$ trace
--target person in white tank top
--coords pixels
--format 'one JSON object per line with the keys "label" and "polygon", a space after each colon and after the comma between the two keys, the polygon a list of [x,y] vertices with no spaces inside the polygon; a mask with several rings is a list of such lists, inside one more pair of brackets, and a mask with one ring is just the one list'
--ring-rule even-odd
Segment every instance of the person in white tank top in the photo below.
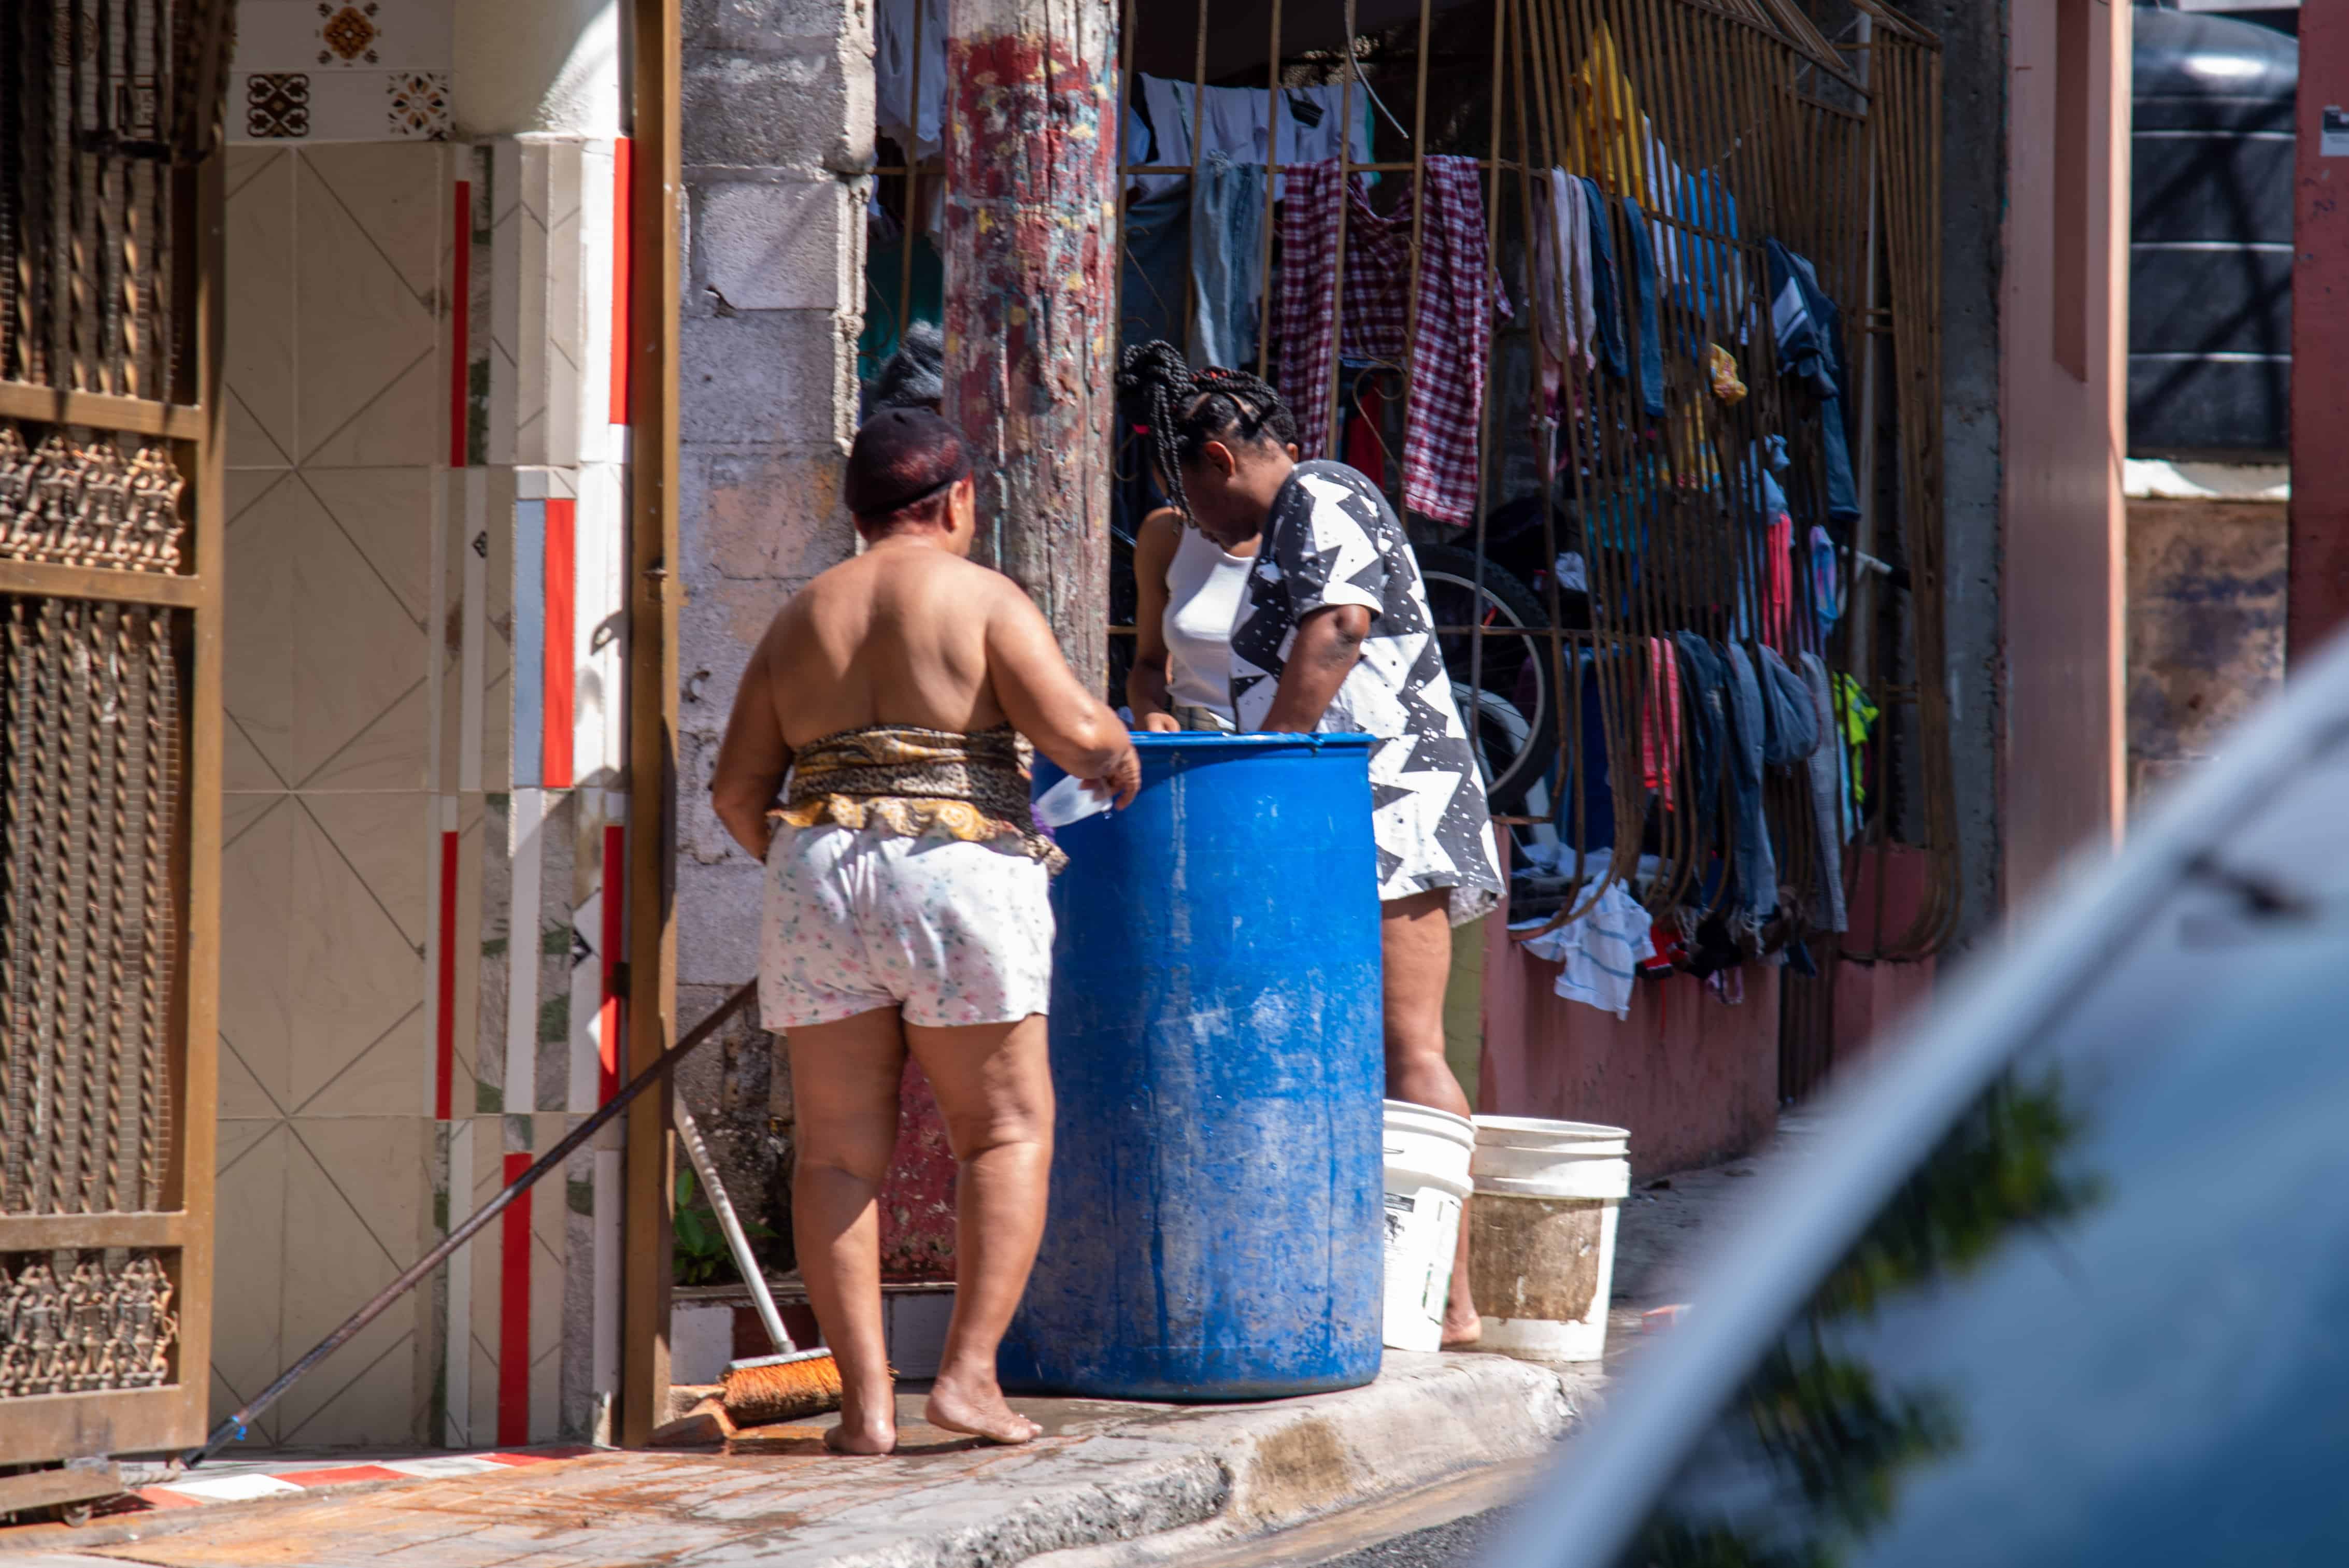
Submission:
{"label": "person in white tank top", "polygon": [[1155,731],[1235,729],[1229,686],[1231,636],[1259,542],[1251,538],[1229,553],[1184,521],[1176,510],[1164,506],[1147,514],[1135,545],[1137,652],[1125,688],[1136,728]]}

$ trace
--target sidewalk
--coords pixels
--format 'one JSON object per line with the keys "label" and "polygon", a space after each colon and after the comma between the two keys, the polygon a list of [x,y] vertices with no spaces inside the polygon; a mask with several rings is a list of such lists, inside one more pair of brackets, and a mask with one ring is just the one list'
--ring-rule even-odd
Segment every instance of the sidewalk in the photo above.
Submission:
{"label": "sidewalk", "polygon": [[706,1568],[992,1568],[1047,1553],[1164,1536],[1178,1549],[1257,1535],[1473,1468],[1533,1458],[1578,1421],[1600,1379],[1488,1356],[1390,1355],[1384,1374],[1368,1388],[1247,1407],[1191,1408],[1090,1401],[1019,1401],[1046,1429],[1046,1436],[1021,1449],[988,1448],[920,1424],[918,1396],[904,1396],[900,1452],[886,1459],[843,1459],[822,1450],[822,1422],[746,1432],[724,1452],[598,1452],[445,1479],[381,1480],[98,1522],[80,1529],[40,1525],[0,1536],[0,1557],[12,1564],[277,1564],[295,1568],[402,1563],[442,1568],[586,1568],[587,1564],[656,1563]]}
{"label": "sidewalk", "polygon": [[0,1532],[0,1568],[108,1568],[123,1563],[322,1568],[408,1563],[437,1568],[586,1568],[615,1563],[691,1568],[999,1568],[1052,1554],[1030,1568],[1199,1568],[1275,1532],[1361,1510],[1320,1530],[1376,1534],[1376,1509],[1475,1473],[1520,1475],[1598,1408],[1609,1377],[1665,1339],[1648,1310],[1687,1302],[1693,1260],[1764,1183],[1747,1180],[1766,1165],[1804,1158],[1808,1126],[1790,1116],[1773,1142],[1751,1158],[1637,1186],[1622,1212],[1609,1354],[1604,1367],[1548,1367],[1489,1355],[1387,1355],[1383,1375],[1365,1389],[1247,1406],[1190,1407],[1081,1400],[1019,1400],[1047,1431],[1022,1449],[988,1448],[920,1423],[920,1393],[901,1393],[901,1449],[887,1459],[845,1459],[823,1451],[820,1434],[833,1418],[743,1433],[725,1451],[558,1450],[343,1464],[339,1474],[293,1460],[195,1471],[243,1500]]}

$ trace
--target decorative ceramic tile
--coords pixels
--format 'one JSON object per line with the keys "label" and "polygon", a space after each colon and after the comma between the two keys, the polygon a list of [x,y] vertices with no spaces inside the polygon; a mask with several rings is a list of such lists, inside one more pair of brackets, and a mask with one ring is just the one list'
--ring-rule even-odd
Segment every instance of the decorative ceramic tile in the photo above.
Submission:
{"label": "decorative ceramic tile", "polygon": [[315,58],[321,67],[375,66],[383,58],[378,46],[384,34],[376,18],[382,8],[378,0],[362,0],[357,4],[329,0],[318,0],[314,8],[319,19],[315,33],[319,46]]}
{"label": "decorative ceramic tile", "polygon": [[386,79],[388,134],[397,139],[447,140],[450,132],[448,73],[440,71],[397,72]]}
{"label": "decorative ceramic tile", "polygon": [[244,77],[243,113],[244,136],[250,139],[305,139],[310,135],[310,78],[305,73],[254,73]]}

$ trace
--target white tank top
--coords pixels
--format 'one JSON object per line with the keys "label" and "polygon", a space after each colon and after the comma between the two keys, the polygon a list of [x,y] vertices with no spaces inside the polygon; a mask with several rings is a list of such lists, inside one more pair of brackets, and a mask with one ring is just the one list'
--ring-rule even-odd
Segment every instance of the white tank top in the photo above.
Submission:
{"label": "white tank top", "polygon": [[1229,683],[1231,638],[1254,558],[1231,556],[1193,527],[1185,524],[1177,549],[1167,568],[1168,600],[1163,628],[1169,653],[1169,694],[1174,703],[1204,708],[1228,719],[1232,713]]}

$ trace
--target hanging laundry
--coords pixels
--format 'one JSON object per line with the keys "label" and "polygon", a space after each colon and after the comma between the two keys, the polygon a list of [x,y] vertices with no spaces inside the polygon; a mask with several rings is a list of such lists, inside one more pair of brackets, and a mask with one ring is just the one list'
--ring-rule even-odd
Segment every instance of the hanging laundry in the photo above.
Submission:
{"label": "hanging laundry", "polygon": [[1774,520],[1764,533],[1762,641],[1769,646],[1785,650],[1789,645],[1794,622],[1793,519],[1782,512]]}
{"label": "hanging laundry", "polygon": [[[1418,315],[1409,346],[1410,393],[1405,411],[1402,460],[1404,506],[1440,521],[1464,525],[1475,515],[1479,441],[1495,301],[1482,196],[1475,159],[1443,154],[1423,160]],[[1345,357],[1402,362],[1410,312],[1409,205],[1388,216],[1371,208],[1360,176],[1346,192],[1346,276],[1341,310],[1337,289],[1340,182],[1335,160],[1299,168],[1282,213],[1283,260],[1278,325],[1282,391],[1299,416],[1301,450],[1309,458],[1322,452],[1340,315]]]}
{"label": "hanging laundry", "polygon": [[1866,804],[1864,748],[1879,717],[1879,710],[1858,680],[1847,673],[1837,673],[1834,678],[1845,762],[1846,841],[1857,837],[1858,810]]}
{"label": "hanging laundry", "polygon": [[1861,516],[1849,452],[1848,433],[1841,400],[1842,351],[1838,310],[1819,287],[1813,264],[1775,240],[1765,242],[1773,300],[1773,325],[1782,372],[1802,383],[1819,401],[1829,521],[1854,522]]}
{"label": "hanging laundry", "polygon": [[[1544,932],[1522,944],[1528,954],[1563,965],[1553,988],[1556,995],[1610,1013],[1619,1020],[1627,1018],[1641,959],[1652,950],[1652,921],[1636,897],[1619,882],[1602,891],[1591,908],[1551,931]],[[1542,922],[1522,923],[1512,929],[1537,928]]]}
{"label": "hanging laundry", "polygon": [[[1191,82],[1138,73],[1143,106],[1149,120],[1153,144],[1145,162],[1154,166],[1186,166],[1221,151],[1236,165],[1295,165],[1337,159],[1342,142],[1354,161],[1368,162],[1371,155],[1371,101],[1359,83],[1353,96],[1352,135],[1344,137],[1346,91],[1343,82],[1281,89],[1277,99],[1263,88],[1195,87]],[[1275,185],[1275,200],[1287,195],[1285,179]],[[1180,180],[1179,176],[1146,176],[1152,181]]]}
{"label": "hanging laundry", "polygon": [[1553,169],[1537,189],[1542,201],[1536,225],[1535,276],[1536,304],[1545,356],[1542,369],[1545,391],[1556,395],[1561,366],[1570,364],[1579,372],[1592,366],[1597,317],[1593,296],[1588,206],[1578,183],[1562,170]]}
{"label": "hanging laundry", "polygon": [[1171,188],[1139,195],[1126,203],[1123,222],[1121,319],[1122,346],[1163,339],[1180,342],[1185,335],[1185,286],[1190,244],[1191,201],[1185,181],[1177,181]]}
{"label": "hanging laundry", "polygon": [[1746,398],[1749,389],[1740,377],[1736,359],[1717,344],[1707,344],[1705,359],[1707,371],[1713,395],[1720,402],[1733,406]]}
{"label": "hanging laundry", "polygon": [[1194,312],[1187,355],[1193,365],[1239,367],[1255,364],[1258,344],[1258,318],[1262,291],[1265,169],[1259,164],[1237,164],[1220,150],[1206,153],[1193,188],[1190,257]]}
{"label": "hanging laundry", "polygon": [[1774,648],[1764,645],[1758,649],[1760,679],[1764,714],[1764,762],[1772,768],[1790,768],[1810,757],[1827,737],[1818,727],[1806,686]]}
{"label": "hanging laundry", "polygon": [[1664,220],[1681,217],[1681,197],[1687,178],[1667,151],[1647,117],[1642,115],[1640,123],[1648,157],[1645,205],[1652,245],[1659,259],[1661,275],[1667,284],[1677,285],[1682,281],[1680,261],[1678,231],[1676,225]]}
{"label": "hanging laundry", "polygon": [[1823,646],[1844,611],[1837,550],[1826,527],[1815,523],[1810,531],[1810,573],[1813,607],[1819,644]]}
{"label": "hanging laundry", "polygon": [[1622,68],[1610,26],[1603,22],[1596,29],[1589,55],[1571,82],[1576,110],[1568,120],[1569,160],[1576,168],[1592,171],[1609,192],[1645,202],[1649,195],[1644,175],[1646,119],[1636,104],[1630,82]]}
{"label": "hanging laundry", "polygon": [[1590,263],[1599,361],[1609,375],[1619,378],[1630,374],[1623,319],[1622,286],[1617,271],[1606,200],[1596,181],[1578,179],[1585,198],[1587,231],[1590,242]]}
{"label": "hanging laundry", "polygon": [[1765,742],[1765,721],[1761,685],[1754,663],[1734,641],[1722,649],[1727,674],[1729,731],[1728,774],[1733,814],[1736,891],[1731,933],[1741,939],[1758,934],[1760,924],[1777,906],[1776,867],[1763,808],[1763,773]]}
{"label": "hanging laundry", "polygon": [[1708,170],[1678,178],[1678,216],[1697,233],[1681,237],[1684,253],[1679,288],[1680,302],[1702,330],[1716,323],[1740,342],[1747,340],[1747,312],[1735,201],[1719,176]]}
{"label": "hanging laundry", "polygon": [[1641,405],[1649,418],[1660,418],[1666,412],[1661,333],[1658,311],[1658,273],[1648,224],[1638,202],[1626,196],[1621,202],[1627,220],[1627,232],[1631,274],[1631,296]]}
{"label": "hanging laundry", "polygon": [[1660,793],[1665,811],[1677,810],[1674,785],[1682,736],[1679,670],[1671,644],[1661,637],[1649,638],[1649,667],[1641,710],[1642,782],[1647,789]]}
{"label": "hanging laundry", "polygon": [[1673,637],[1680,655],[1682,684],[1687,692],[1692,769],[1692,797],[1700,824],[1712,824],[1719,806],[1722,769],[1728,744],[1725,676],[1721,663],[1702,638],[1692,632],[1680,632]]}
{"label": "hanging laundry", "polygon": [[874,15],[875,115],[878,130],[916,160],[933,158],[942,150],[942,125],[947,95],[947,0],[880,0]]}
{"label": "hanging laundry", "polygon": [[[1816,745],[1806,760],[1817,848],[1818,903],[1813,915],[1821,928],[1833,933],[1847,930],[1847,919],[1842,881],[1841,847],[1844,838],[1839,800],[1843,748],[1831,743]],[[1833,737],[1836,729],[1832,682],[1824,663],[1816,654],[1806,652],[1801,656],[1804,678],[1809,691],[1816,731],[1824,740]]]}

